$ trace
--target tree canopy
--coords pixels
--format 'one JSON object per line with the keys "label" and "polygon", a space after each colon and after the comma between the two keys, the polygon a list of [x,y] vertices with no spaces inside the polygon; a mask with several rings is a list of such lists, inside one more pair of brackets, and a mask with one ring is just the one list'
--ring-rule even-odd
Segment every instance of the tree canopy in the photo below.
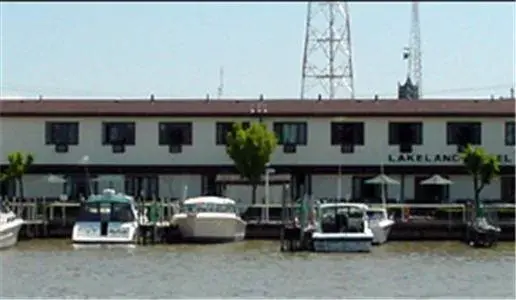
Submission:
{"label": "tree canopy", "polygon": [[474,192],[474,199],[477,217],[483,217],[485,212],[481,208],[479,196],[484,187],[490,184],[493,178],[494,178],[500,173],[500,163],[497,156],[486,152],[482,147],[475,147],[468,145],[466,149],[461,154],[461,158],[465,167],[472,176]]}
{"label": "tree canopy", "polygon": [[274,133],[267,129],[265,124],[256,122],[251,124],[248,128],[244,129],[241,123],[235,123],[232,130],[228,133],[227,140],[226,151],[228,155],[233,161],[236,168],[242,177],[246,178],[251,184],[253,188],[252,203],[256,204],[256,187],[265,171],[273,153],[277,145],[277,139]]}
{"label": "tree canopy", "polygon": [[34,157],[32,154],[19,151],[8,154],[8,162],[9,164],[5,171],[0,175],[0,181],[11,179],[16,179],[19,185],[20,195],[23,199],[24,194],[23,181],[23,176],[27,171],[34,161]]}

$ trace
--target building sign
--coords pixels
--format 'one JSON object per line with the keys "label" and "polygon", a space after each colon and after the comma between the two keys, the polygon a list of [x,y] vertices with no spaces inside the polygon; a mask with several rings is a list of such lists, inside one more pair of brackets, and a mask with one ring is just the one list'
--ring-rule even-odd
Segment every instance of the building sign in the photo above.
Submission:
{"label": "building sign", "polygon": [[[389,162],[394,163],[447,163],[445,162],[454,163],[461,163],[460,154],[457,153],[453,154],[429,154],[407,153],[401,153],[396,155],[390,154],[389,153],[388,158]],[[497,155],[501,164],[509,164],[513,162],[511,155]]]}

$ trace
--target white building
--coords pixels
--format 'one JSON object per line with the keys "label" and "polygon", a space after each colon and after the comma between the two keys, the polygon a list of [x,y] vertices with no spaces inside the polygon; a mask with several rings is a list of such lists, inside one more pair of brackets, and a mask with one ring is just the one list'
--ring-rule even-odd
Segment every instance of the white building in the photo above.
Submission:
{"label": "white building", "polygon": [[[460,145],[470,143],[479,145],[502,158],[501,176],[483,190],[482,198],[514,201],[514,100],[422,100],[418,101],[396,100],[268,100],[264,101],[240,100],[152,100],[101,101],[93,100],[6,100],[0,102],[1,168],[7,167],[7,154],[14,151],[31,152],[35,157],[35,163],[24,177],[25,197],[58,197],[63,194],[76,198],[92,189],[97,191],[109,185],[135,195],[181,198],[187,185],[189,196],[212,193],[224,193],[228,196],[246,201],[250,200],[250,187],[234,182],[221,183],[221,174],[237,174],[223,144],[226,128],[233,122],[261,121],[279,134],[280,143],[270,165],[283,180],[288,180],[293,198],[307,192],[318,197],[332,197],[375,200],[379,195],[378,187],[363,184],[363,180],[378,174],[383,166],[385,173],[402,183],[398,186],[388,186],[388,196],[394,201],[417,202],[435,202],[441,188],[420,185],[419,181],[435,174],[446,176],[455,183],[445,190],[451,200],[473,198],[472,180],[456,155]],[[47,180],[49,174],[60,175],[67,179],[67,183],[52,183]],[[13,183],[3,182],[2,195],[15,194]],[[271,186],[271,197],[279,201],[283,186]],[[263,197],[263,188],[259,188],[259,198]],[[90,160],[81,160],[86,155]]]}

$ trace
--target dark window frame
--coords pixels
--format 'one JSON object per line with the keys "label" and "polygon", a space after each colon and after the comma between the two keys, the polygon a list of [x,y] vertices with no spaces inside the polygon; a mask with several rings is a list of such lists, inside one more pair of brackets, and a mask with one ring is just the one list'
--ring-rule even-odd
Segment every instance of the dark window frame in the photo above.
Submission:
{"label": "dark window frame", "polygon": [[[424,141],[423,132],[423,122],[397,121],[393,121],[388,123],[388,144],[391,146],[397,146],[402,144],[411,145],[423,145],[423,139]],[[400,137],[403,136],[410,136],[410,139],[403,141]]]}
{"label": "dark window frame", "polygon": [[[185,145],[189,146],[193,144],[193,122],[159,122],[158,127],[158,143],[160,146],[181,145]],[[173,129],[177,130],[181,130],[182,134],[183,134],[182,139],[183,141],[179,144],[175,143],[171,143],[170,135]]]}
{"label": "dark window frame", "polygon": [[249,121],[246,121],[242,122],[216,122],[215,131],[215,141],[216,145],[226,145],[227,143],[227,136],[230,131],[235,123],[241,123],[243,128],[246,129],[250,127],[250,123]]}
{"label": "dark window frame", "polygon": [[[79,122],[69,121],[46,121],[45,124],[45,145],[52,145],[79,145],[79,141],[80,137],[79,132]],[[61,135],[61,137],[57,136]]]}
{"label": "dark window frame", "polygon": [[[504,141],[506,146],[514,146],[515,144],[516,139],[515,128],[515,121],[507,121],[506,123],[505,121],[504,136]],[[512,126],[512,131],[511,129]]]}
{"label": "dark window frame", "polygon": [[151,175],[129,174],[125,176],[124,183],[124,191],[126,194],[133,195],[138,198],[142,197],[146,200],[155,199],[159,198],[159,175]]}
{"label": "dark window frame", "polygon": [[469,128],[471,131],[471,140],[465,142],[465,144],[478,145],[482,145],[482,122],[462,122],[450,121],[446,123],[446,135],[447,145],[460,145],[461,143],[458,137],[457,133],[463,128]]}
{"label": "dark window frame", "polygon": [[[102,122],[102,145],[115,145],[134,146],[136,141],[136,126],[135,122],[120,122],[114,121],[116,122]],[[110,138],[111,127],[117,127],[121,136],[118,140],[114,140]]]}
{"label": "dark window frame", "polygon": [[[330,135],[331,145],[342,145],[347,144],[345,145],[364,146],[365,144],[365,127],[364,122],[331,122],[331,128]],[[353,137],[351,139],[351,143],[344,142],[341,135],[347,132],[348,133],[352,133]]]}
{"label": "dark window frame", "polygon": [[[307,122],[273,122],[273,130],[277,137],[278,141],[278,145],[286,145],[284,144],[295,145],[300,145],[304,146],[308,144],[308,127]],[[284,136],[285,128],[287,126],[294,126],[296,131],[295,141],[287,143]]]}

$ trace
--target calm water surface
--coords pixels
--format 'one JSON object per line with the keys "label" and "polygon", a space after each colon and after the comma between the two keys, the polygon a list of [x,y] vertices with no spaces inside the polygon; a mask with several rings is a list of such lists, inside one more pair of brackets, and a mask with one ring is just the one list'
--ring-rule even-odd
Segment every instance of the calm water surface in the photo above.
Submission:
{"label": "calm water surface", "polygon": [[131,249],[74,249],[68,240],[20,242],[15,248],[0,252],[0,297],[35,298],[181,298],[201,297],[205,298],[282,297],[322,298],[403,297],[450,297],[515,298],[515,270],[514,243],[500,244],[494,249],[471,249],[459,243],[392,243],[376,248],[370,254],[347,254],[279,253],[279,242],[247,242],[218,245],[148,246]]}

